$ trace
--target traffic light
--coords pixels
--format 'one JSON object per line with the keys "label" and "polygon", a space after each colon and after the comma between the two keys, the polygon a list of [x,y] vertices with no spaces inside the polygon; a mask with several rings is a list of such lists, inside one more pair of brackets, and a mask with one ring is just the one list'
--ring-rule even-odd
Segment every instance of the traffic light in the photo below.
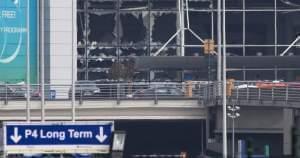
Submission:
{"label": "traffic light", "polygon": [[252,158],[253,154],[254,151],[252,142],[251,141],[247,141],[246,145],[247,143],[247,156],[248,158]]}
{"label": "traffic light", "polygon": [[205,41],[204,39],[204,54],[207,55],[213,54],[215,51],[215,47],[214,40],[210,39],[206,39]]}
{"label": "traffic light", "polygon": [[231,96],[232,94],[232,92],[234,88],[234,81],[236,80],[232,79],[227,79],[227,81],[226,92],[227,96]]}

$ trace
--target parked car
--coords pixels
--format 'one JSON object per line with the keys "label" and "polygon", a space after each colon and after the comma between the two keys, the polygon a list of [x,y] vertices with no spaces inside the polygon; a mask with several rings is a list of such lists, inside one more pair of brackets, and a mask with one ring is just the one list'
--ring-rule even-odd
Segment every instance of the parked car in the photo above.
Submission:
{"label": "parked car", "polygon": [[[76,81],[75,84],[75,97],[77,98],[84,97],[88,97],[99,96],[101,91],[99,87],[97,87],[96,83],[93,81]],[[73,97],[72,96],[72,86],[69,91],[69,98]]]}
{"label": "parked car", "polygon": [[43,154],[23,154],[23,158],[43,158]]}
{"label": "parked car", "polygon": [[156,88],[152,87],[147,89],[139,90],[131,94],[129,94],[128,93],[127,98],[154,98],[156,95],[159,98],[171,98],[182,97],[184,96],[184,92],[180,89],[175,87],[158,87]]}
{"label": "parked car", "polygon": [[[27,93],[27,87],[25,86],[10,86],[9,86],[11,90],[12,88],[14,98],[18,99],[22,99],[27,98],[28,94]],[[41,98],[41,94],[40,90],[36,87],[30,87],[30,98],[33,99],[37,99]]]}
{"label": "parked car", "polygon": [[15,95],[13,91],[9,86],[5,85],[0,85],[0,99],[3,99],[1,100],[5,99],[14,98]]}

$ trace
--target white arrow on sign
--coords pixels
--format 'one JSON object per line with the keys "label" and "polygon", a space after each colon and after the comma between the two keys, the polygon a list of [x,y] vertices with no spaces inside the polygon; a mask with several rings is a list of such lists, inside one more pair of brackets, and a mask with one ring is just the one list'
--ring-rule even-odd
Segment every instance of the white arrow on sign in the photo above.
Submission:
{"label": "white arrow on sign", "polygon": [[11,135],[10,137],[15,144],[16,144],[21,140],[22,136],[20,135],[18,135],[18,129],[16,126],[14,129],[14,135]]}
{"label": "white arrow on sign", "polygon": [[96,135],[96,139],[101,143],[102,143],[106,140],[108,136],[104,134],[104,130],[103,127],[100,127],[99,130],[99,135]]}

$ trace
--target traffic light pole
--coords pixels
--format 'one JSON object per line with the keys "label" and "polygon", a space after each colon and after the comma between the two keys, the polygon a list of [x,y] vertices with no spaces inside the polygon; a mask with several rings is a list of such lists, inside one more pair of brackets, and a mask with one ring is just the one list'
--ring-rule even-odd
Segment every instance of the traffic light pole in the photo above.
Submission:
{"label": "traffic light pole", "polygon": [[[223,73],[223,92],[222,96],[223,102],[223,139],[223,158],[227,158],[227,106],[226,89],[227,88],[226,85],[226,65],[226,15],[225,8],[226,10],[225,1],[227,0],[223,0],[223,15],[222,20],[223,18],[222,28],[223,50],[223,69],[222,67]],[[221,1],[219,0],[219,2],[218,6],[220,7],[221,5],[220,6]],[[219,7],[218,10],[220,13],[220,9]],[[219,18],[221,18],[220,16]]]}

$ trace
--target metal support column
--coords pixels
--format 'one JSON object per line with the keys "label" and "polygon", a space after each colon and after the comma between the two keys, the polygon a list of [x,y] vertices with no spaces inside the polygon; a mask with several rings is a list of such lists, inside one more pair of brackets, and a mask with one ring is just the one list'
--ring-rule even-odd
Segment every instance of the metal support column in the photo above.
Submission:
{"label": "metal support column", "polygon": [[180,8],[179,7],[180,13],[180,31],[181,29],[180,35],[181,33],[180,38],[180,45],[181,49],[180,56],[185,56],[185,46],[184,48],[185,42],[185,17],[184,4],[183,0],[179,0],[180,4],[179,6]]}
{"label": "metal support column", "polygon": [[223,0],[223,20],[222,27],[223,50],[223,96],[222,94],[223,98],[223,158],[227,158],[227,105],[226,90],[227,86],[226,85],[226,65],[226,0]]}
{"label": "metal support column", "polygon": [[[222,49],[221,51],[222,47],[221,45],[222,43],[222,36],[221,32],[222,34],[221,28],[222,28],[221,11],[221,0],[218,0],[217,9],[218,13],[217,11],[217,38],[218,52],[217,57],[218,55],[218,59],[217,66],[218,64],[217,73],[217,80],[220,84],[222,77]],[[220,90],[219,89],[219,94],[217,95],[221,96]]]}
{"label": "metal support column", "polygon": [[26,62],[26,82],[27,90],[26,95],[27,93],[26,104],[26,121],[29,122],[30,122],[30,95],[31,97],[30,92],[30,0],[27,0],[27,18],[26,22],[27,28],[27,45]]}
{"label": "metal support column", "polygon": [[76,20],[77,21],[76,7],[77,2],[76,0],[72,0],[72,121],[75,122],[76,120],[76,112],[75,105],[76,107],[75,96],[75,83],[77,71],[76,70],[77,50],[76,52],[77,45],[76,47],[77,40],[76,36],[77,32],[76,26],[77,26]]}
{"label": "metal support column", "polygon": [[40,6],[39,5],[40,10],[39,15],[40,13],[40,23],[39,28],[40,35],[39,39],[40,43],[40,67],[41,65],[40,72],[40,77],[41,95],[41,121],[44,122],[45,120],[45,60],[44,43],[45,45],[44,38],[44,30],[45,32],[44,25],[45,15],[44,13],[45,9],[44,11],[45,4],[44,0],[40,0],[39,2]]}

